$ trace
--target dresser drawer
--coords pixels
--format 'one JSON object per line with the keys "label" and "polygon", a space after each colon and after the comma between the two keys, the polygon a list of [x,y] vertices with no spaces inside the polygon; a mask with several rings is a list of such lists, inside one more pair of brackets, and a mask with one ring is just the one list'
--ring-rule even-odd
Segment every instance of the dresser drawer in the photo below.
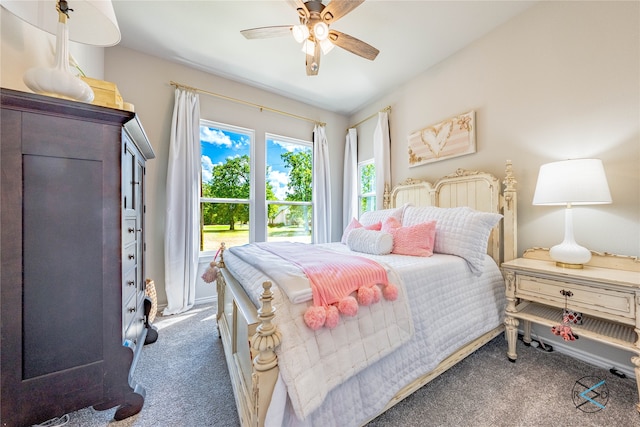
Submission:
{"label": "dresser drawer", "polygon": [[126,339],[127,335],[127,330],[136,317],[140,317],[139,311],[139,307],[135,295],[133,295],[128,301],[124,303],[122,316],[123,318],[123,335]]}
{"label": "dresser drawer", "polygon": [[564,308],[565,304],[565,298],[561,291],[570,291],[572,295],[566,299],[567,306],[571,309],[596,316],[600,315],[609,318],[613,315],[620,318],[629,319],[629,323],[635,323],[635,314],[634,293],[603,289],[586,285],[547,279],[524,275],[516,275],[516,297]]}
{"label": "dresser drawer", "polygon": [[137,248],[135,242],[123,247],[122,258],[122,268],[124,273],[128,272],[135,266],[137,262],[137,258],[136,254]]}
{"label": "dresser drawer", "polygon": [[124,220],[122,232],[122,242],[123,246],[126,246],[132,242],[136,241],[136,217],[132,218],[128,218]]}
{"label": "dresser drawer", "polygon": [[136,282],[137,278],[137,268],[133,268],[128,270],[124,277],[122,288],[122,300],[127,301],[131,298],[133,294],[137,292],[138,288],[138,283]]}

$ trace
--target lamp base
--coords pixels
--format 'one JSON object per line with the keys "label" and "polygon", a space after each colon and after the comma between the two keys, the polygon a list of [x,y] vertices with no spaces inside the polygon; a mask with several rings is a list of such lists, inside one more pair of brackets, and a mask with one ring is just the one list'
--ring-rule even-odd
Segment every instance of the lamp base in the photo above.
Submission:
{"label": "lamp base", "polygon": [[578,269],[583,268],[583,265],[589,262],[591,258],[591,253],[588,249],[581,246],[574,242],[566,242],[566,241],[551,248],[549,252],[550,257],[555,261],[558,267]]}
{"label": "lamp base", "polygon": [[27,70],[23,76],[23,80],[27,87],[37,93],[56,97],[91,103],[94,98],[94,93],[90,86],[85,82],[65,69],[37,67]]}

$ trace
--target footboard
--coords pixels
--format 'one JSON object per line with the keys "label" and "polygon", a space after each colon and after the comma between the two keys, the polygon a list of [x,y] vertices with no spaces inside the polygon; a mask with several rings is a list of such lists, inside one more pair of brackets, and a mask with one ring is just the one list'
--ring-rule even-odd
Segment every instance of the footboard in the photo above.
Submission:
{"label": "footboard", "polygon": [[281,333],[271,321],[275,315],[275,310],[272,306],[271,282],[264,282],[261,298],[261,308],[258,310],[240,285],[224,266],[224,245],[218,265],[217,286],[218,300],[217,321],[219,336],[223,341],[225,356],[232,384],[240,421],[242,426],[263,426],[267,411],[279,372],[275,350],[281,342]]}

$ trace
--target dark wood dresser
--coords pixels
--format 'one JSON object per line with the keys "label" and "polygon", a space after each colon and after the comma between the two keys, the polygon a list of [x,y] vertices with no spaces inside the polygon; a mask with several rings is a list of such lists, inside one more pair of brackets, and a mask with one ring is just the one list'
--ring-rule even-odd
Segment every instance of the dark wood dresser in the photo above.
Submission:
{"label": "dark wood dresser", "polygon": [[139,412],[144,402],[145,390],[132,382],[132,373],[150,327],[145,319],[144,271],[144,162],[155,155],[135,113],[0,88],[1,105],[0,162],[0,236],[1,240],[0,327],[1,426],[31,425],[89,406],[101,410],[116,407],[115,419],[122,419]]}

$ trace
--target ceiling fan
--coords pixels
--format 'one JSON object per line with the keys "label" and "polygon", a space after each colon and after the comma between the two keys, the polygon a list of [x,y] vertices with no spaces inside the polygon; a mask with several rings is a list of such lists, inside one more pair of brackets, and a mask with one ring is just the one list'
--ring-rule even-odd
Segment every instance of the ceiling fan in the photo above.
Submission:
{"label": "ceiling fan", "polygon": [[331,0],[326,6],[319,0],[311,0],[304,2],[300,0],[286,0],[298,11],[300,25],[269,26],[242,30],[241,33],[248,39],[270,38],[292,34],[296,41],[303,43],[303,50],[306,54],[306,75],[318,75],[321,51],[326,55],[334,46],[338,46],[352,53],[373,61],[380,51],[368,44],[347,34],[329,28],[330,25],[360,5],[365,0]]}

